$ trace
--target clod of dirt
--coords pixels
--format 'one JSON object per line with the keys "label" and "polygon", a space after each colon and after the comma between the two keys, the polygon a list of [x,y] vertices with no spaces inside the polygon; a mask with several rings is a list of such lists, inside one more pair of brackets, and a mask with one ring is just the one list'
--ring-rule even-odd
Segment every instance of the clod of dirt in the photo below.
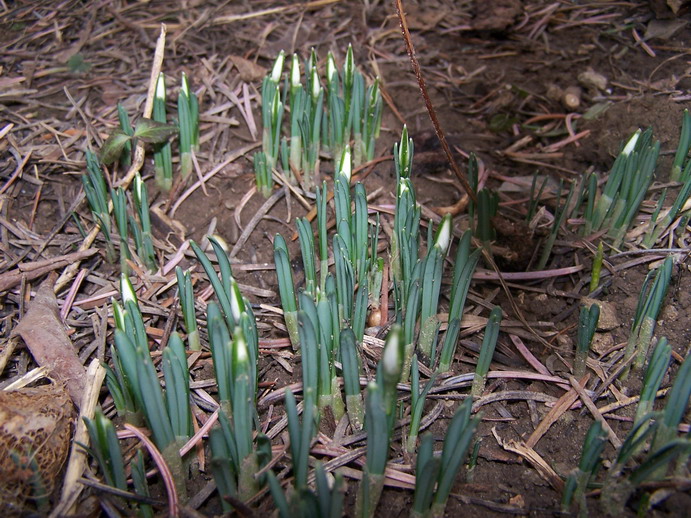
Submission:
{"label": "clod of dirt", "polygon": [[24,509],[26,501],[44,499],[50,497],[69,450],[72,432],[72,424],[75,412],[69,396],[63,385],[54,384],[31,388],[26,388],[13,391],[0,391],[0,511],[16,517],[19,510]]}
{"label": "clod of dirt", "polygon": [[514,24],[517,18],[521,13],[523,9],[523,4],[521,0],[497,0],[492,2],[481,1],[475,2],[475,15],[472,25],[473,29],[479,31],[486,30],[499,32],[507,30],[510,26]]}
{"label": "clod of dirt", "polygon": [[609,302],[588,298],[584,298],[580,301],[589,309],[594,304],[598,305],[600,309],[600,313],[598,321],[597,328],[600,331],[609,331],[618,328],[620,324],[615,305]]}

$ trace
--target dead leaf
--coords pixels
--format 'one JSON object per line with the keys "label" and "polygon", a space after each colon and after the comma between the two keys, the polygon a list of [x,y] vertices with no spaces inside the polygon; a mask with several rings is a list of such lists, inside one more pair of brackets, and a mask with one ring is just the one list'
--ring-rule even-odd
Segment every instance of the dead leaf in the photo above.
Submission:
{"label": "dead leaf", "polygon": [[47,280],[43,282],[34,299],[30,303],[28,311],[16,327],[14,333],[22,337],[38,365],[48,367],[56,380],[66,383],[68,391],[74,403],[79,407],[85,386],[85,371],[69,338],[58,316],[58,306],[53,290],[56,275],[52,274]]}
{"label": "dead leaf", "polygon": [[663,40],[667,40],[674,36],[678,31],[686,26],[688,22],[686,20],[677,18],[679,19],[667,20],[660,20],[654,19],[649,22],[644,35],[644,40],[648,41],[649,40],[655,38]]}
{"label": "dead leaf", "polygon": [[233,55],[229,57],[238,70],[241,80],[245,82],[253,82],[262,80],[267,75],[267,69],[255,63],[240,56]]}

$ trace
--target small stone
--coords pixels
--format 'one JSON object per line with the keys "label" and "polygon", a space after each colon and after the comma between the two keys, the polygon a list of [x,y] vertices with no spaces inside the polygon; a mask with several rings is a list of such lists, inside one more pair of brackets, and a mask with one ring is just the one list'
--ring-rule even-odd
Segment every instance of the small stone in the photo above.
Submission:
{"label": "small stone", "polygon": [[659,316],[659,320],[664,322],[665,321],[669,322],[672,321],[676,321],[679,317],[679,312],[677,308],[673,304],[668,304],[663,307],[661,311]]}
{"label": "small stone", "polygon": [[614,344],[614,339],[611,333],[599,333],[595,332],[591,345],[591,349],[598,354],[602,354],[611,348]]}
{"label": "small stone", "polygon": [[620,324],[617,316],[616,307],[611,302],[601,301],[594,299],[585,297],[581,299],[581,303],[585,305],[588,309],[593,304],[597,304],[600,308],[600,315],[598,321],[597,329],[601,331],[609,331],[619,327]]}
{"label": "small stone", "polygon": [[562,334],[558,334],[556,337],[557,344],[558,344],[560,348],[562,348],[566,350],[572,350],[574,346],[573,341],[570,337]]}

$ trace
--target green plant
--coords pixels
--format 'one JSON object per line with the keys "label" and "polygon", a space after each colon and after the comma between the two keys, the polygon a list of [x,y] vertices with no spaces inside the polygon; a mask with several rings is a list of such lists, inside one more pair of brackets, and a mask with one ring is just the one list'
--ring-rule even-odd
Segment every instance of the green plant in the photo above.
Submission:
{"label": "green plant", "polygon": [[456,477],[471,446],[474,433],[480,420],[479,415],[471,419],[472,398],[468,398],[457,410],[448,427],[444,441],[441,457],[435,457],[433,452],[434,440],[431,434],[427,433],[423,437],[416,463],[416,483],[413,506],[411,510],[411,518],[424,518],[431,517],[440,518],[445,515],[445,507]]}
{"label": "green plant", "polygon": [[105,416],[100,409],[96,409],[93,420],[86,417],[83,418],[88,432],[91,445],[90,451],[96,460],[103,474],[104,479],[107,485],[123,490],[127,490],[127,484],[124,461],[122,453],[113,422]]}
{"label": "green plant", "polygon": [[663,336],[658,342],[649,361],[644,377],[639,401],[634,419],[634,423],[638,423],[642,421],[644,417],[652,412],[656,395],[665,374],[668,368],[671,356],[671,346]]}
{"label": "green plant", "polygon": [[473,274],[479,259],[481,250],[470,251],[472,235],[470,231],[466,231],[459,242],[455,258],[450,297],[448,317],[448,326],[446,331],[439,361],[438,372],[443,373],[449,370],[455,354],[457,340],[460,330],[462,315]]}
{"label": "green plant", "polygon": [[482,344],[472,384],[471,393],[472,397],[479,397],[484,390],[486,382],[486,378],[497,342],[502,316],[502,312],[500,307],[496,306],[492,310],[488,319]]}
{"label": "green plant", "polygon": [[435,381],[434,375],[426,384],[420,392],[419,370],[417,362],[417,355],[414,355],[412,360],[411,369],[411,410],[410,412],[411,418],[408,435],[405,446],[408,453],[413,453],[416,448],[422,414],[426,398]]}
{"label": "green plant", "polygon": [[[602,229],[606,229],[614,247],[619,247],[649,187],[658,157],[660,146],[659,141],[652,143],[652,129],[644,131],[638,130],[629,140],[615,161],[603,190],[593,205],[592,212],[586,210],[586,234]],[[591,199],[594,195],[593,190],[589,188]]]}
{"label": "green plant", "polygon": [[193,165],[192,154],[199,150],[199,103],[196,94],[190,90],[189,81],[184,71],[182,74],[180,90],[178,97],[178,111],[180,138],[179,143],[181,175],[185,180],[192,171]]}
{"label": "green plant", "polygon": [[648,273],[644,281],[640,294],[631,330],[625,351],[625,358],[628,359],[635,354],[634,367],[639,370],[643,365],[656,325],[658,315],[667,292],[671,277],[673,262],[672,256],[668,256],[659,268]]}
{"label": "green plant", "polygon": [[596,330],[600,314],[600,308],[597,303],[593,303],[588,309],[583,305],[580,310],[577,340],[576,354],[574,360],[573,374],[578,380],[585,374],[586,368],[586,362],[594,334]]}
{"label": "green plant", "polygon": [[585,438],[579,465],[567,478],[562,498],[561,506],[563,512],[568,512],[575,500],[579,511],[578,516],[583,518],[588,516],[585,494],[589,483],[596,474],[601,461],[601,455],[607,440],[607,435],[603,431],[601,421],[595,421],[591,426]]}
{"label": "green plant", "polygon": [[173,473],[179,497],[186,500],[186,473],[178,450],[190,436],[192,431],[191,412],[189,404],[189,374],[182,341],[176,333],[172,334],[163,352],[163,370],[166,381],[166,390],[164,395],[150,354],[142,317],[133,287],[126,275],[121,275],[121,293],[124,309],[113,303],[116,327],[115,334],[115,348],[111,350],[117,373],[110,378],[109,388],[114,387],[113,398],[132,403],[132,412],[143,416],[156,444]]}
{"label": "green plant", "polygon": [[[681,133],[678,146],[675,155],[670,175],[670,181],[684,181],[683,177],[688,175],[689,162],[687,162],[688,153],[691,146],[691,115],[687,109],[685,109],[682,118],[682,124]],[[683,167],[686,162],[686,168]]]}
{"label": "green plant", "polygon": [[452,226],[451,217],[448,213],[442,220],[437,230],[433,242],[429,243],[427,255],[422,263],[421,280],[422,291],[421,300],[419,344],[419,349],[423,356],[432,364],[435,353],[434,346],[438,334],[439,322],[437,315],[438,304],[442,278],[443,264],[446,255],[450,247],[452,236]]}
{"label": "green plant", "polygon": [[600,241],[595,255],[593,259],[591,274],[591,279],[589,289],[590,294],[595,291],[599,285],[602,265],[604,257],[604,252],[603,243],[604,242]]}
{"label": "green plant", "polygon": [[555,215],[550,233],[543,247],[536,269],[540,270],[544,269],[550,256],[559,231],[565,219],[569,209],[574,192],[573,184],[570,188],[565,202],[563,206],[560,206],[562,187],[562,183],[560,182],[557,198],[555,213]]}
{"label": "green plant", "polygon": [[271,458],[270,440],[257,430],[256,391],[256,363],[252,364],[249,345],[240,326],[234,327],[232,341],[229,337],[225,322],[218,307],[211,302],[208,318],[214,367],[218,384],[221,401],[219,412],[219,425],[213,428],[210,435],[210,442],[212,454],[211,468],[222,498],[224,510],[230,510],[231,506],[225,497],[230,497],[236,500],[244,501],[252,497],[259,491],[262,482],[258,476],[259,471]]}
{"label": "green plant", "polygon": [[134,179],[133,188],[133,194],[134,204],[138,220],[130,216],[130,222],[134,233],[134,237],[138,253],[144,264],[151,271],[156,271],[156,255],[154,250],[150,219],[147,187],[140,175],[136,174]]}
{"label": "green plant", "polygon": [[365,429],[367,440],[366,464],[357,494],[355,515],[363,518],[372,516],[378,504],[384,484],[386,465],[389,453],[389,447],[394,426],[397,404],[397,385],[400,380],[403,367],[403,344],[400,327],[394,325],[387,336],[381,360],[378,365],[376,380],[368,384],[365,405]]}
{"label": "green plant", "polygon": [[83,186],[85,194],[93,215],[100,229],[103,233],[106,241],[106,257],[109,262],[114,262],[116,257],[111,237],[111,223],[109,206],[108,191],[101,167],[97,156],[92,152],[87,149],[86,154],[87,174],[81,176]]}
{"label": "green plant", "polygon": [[275,264],[282,309],[285,322],[293,349],[297,350],[299,343],[297,315],[297,302],[293,287],[294,286],[287,245],[284,238],[278,233],[274,239],[274,260]]}
{"label": "green plant", "polygon": [[[163,191],[169,191],[172,186],[172,147],[169,141],[165,141],[154,146],[154,162],[156,183]],[[166,103],[166,92],[165,77],[163,73],[160,73],[157,81],[153,107],[152,117],[154,121],[163,124],[167,124]]]}
{"label": "green plant", "polygon": [[350,422],[354,429],[361,430],[364,420],[364,414],[363,401],[360,386],[360,378],[359,357],[354,333],[351,329],[347,328],[341,331],[340,338],[340,359],[342,367],[343,384],[347,410]]}
{"label": "green plant", "polygon": [[128,242],[128,216],[126,195],[122,187],[115,190],[111,189],[111,198],[113,205],[113,211],[120,240],[119,239],[120,262],[121,273],[128,274],[129,268],[127,260],[131,259],[131,255]]}
{"label": "green plant", "polygon": [[272,171],[276,165],[280,149],[280,138],[284,109],[279,87],[285,60],[285,54],[282,50],[277,57],[271,72],[264,78],[262,86],[262,120],[263,126],[262,151],[255,154],[254,161],[257,189],[267,198],[270,194],[273,186]]}
{"label": "green plant", "polygon": [[189,270],[183,271],[179,266],[175,269],[180,303],[183,315],[184,326],[187,332],[187,340],[191,351],[201,351],[201,345],[198,326],[196,317],[195,302],[192,283]]}

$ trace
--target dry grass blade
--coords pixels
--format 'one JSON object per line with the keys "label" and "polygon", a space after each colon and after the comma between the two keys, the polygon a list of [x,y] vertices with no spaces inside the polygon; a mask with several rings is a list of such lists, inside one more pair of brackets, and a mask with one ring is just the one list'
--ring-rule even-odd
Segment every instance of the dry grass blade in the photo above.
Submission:
{"label": "dry grass blade", "polygon": [[594,418],[602,424],[603,429],[607,432],[609,439],[613,446],[617,449],[621,447],[622,441],[619,439],[614,431],[604,418],[592,400],[587,394],[583,388],[575,378],[572,375],[569,379],[571,385],[578,395],[584,404],[592,414]]}
{"label": "dry grass blade", "polygon": [[541,456],[531,447],[526,444],[513,441],[508,441],[504,442],[498,435],[495,428],[492,431],[499,445],[506,450],[517,454],[525,459],[537,470],[541,477],[545,479],[557,492],[561,493],[564,487],[564,483],[561,478]]}
{"label": "dry grass blade", "polygon": [[[533,432],[529,438],[525,443],[527,447],[532,449],[540,439],[559,418],[575,403],[579,396],[575,389],[571,389],[562,396]],[[591,376],[587,373],[579,382],[580,386],[584,387]]]}

